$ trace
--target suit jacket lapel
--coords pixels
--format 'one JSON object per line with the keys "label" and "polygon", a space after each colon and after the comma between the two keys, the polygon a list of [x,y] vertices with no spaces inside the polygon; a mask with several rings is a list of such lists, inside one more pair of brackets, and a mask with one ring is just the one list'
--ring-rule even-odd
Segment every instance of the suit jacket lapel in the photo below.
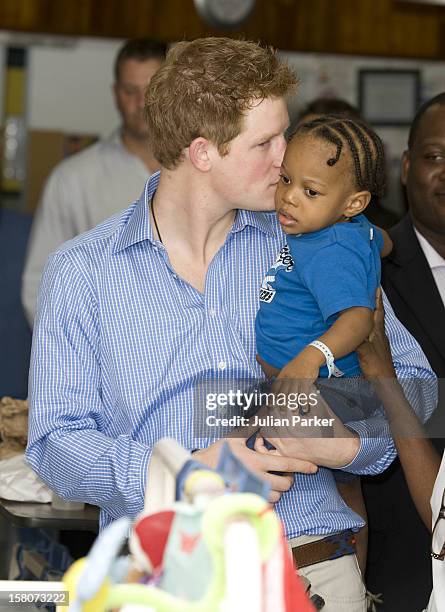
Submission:
{"label": "suit jacket lapel", "polygon": [[397,289],[425,332],[445,359],[445,309],[431,271],[413,229],[410,217],[406,216],[404,220],[397,226],[395,234],[397,234],[397,248],[389,257],[394,265],[391,275],[393,284]]}

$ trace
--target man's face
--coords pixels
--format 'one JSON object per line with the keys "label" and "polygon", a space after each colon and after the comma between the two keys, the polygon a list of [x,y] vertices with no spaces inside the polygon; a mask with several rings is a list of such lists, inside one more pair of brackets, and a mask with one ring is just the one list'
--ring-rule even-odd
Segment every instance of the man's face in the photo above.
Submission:
{"label": "man's face", "polygon": [[224,156],[218,156],[213,174],[214,178],[214,186],[219,196],[231,210],[239,208],[250,210],[272,210],[274,206],[274,196],[279,177],[281,164],[286,146],[284,133],[289,124],[289,120],[286,106],[283,98],[269,98],[256,103],[245,114],[241,133],[229,143],[229,152]]}
{"label": "man's face", "polygon": [[410,211],[414,224],[420,231],[424,228],[445,237],[445,105],[435,105],[427,109],[422,117],[415,136],[415,140],[410,150],[404,153],[402,161],[402,182],[406,187]]}
{"label": "man's face", "polygon": [[119,71],[119,79],[114,85],[114,91],[116,106],[122,118],[124,132],[131,137],[140,140],[147,140],[148,132],[143,113],[145,96],[145,91],[152,77],[161,66],[161,61],[157,59],[151,59],[143,61],[128,59],[121,63]]}

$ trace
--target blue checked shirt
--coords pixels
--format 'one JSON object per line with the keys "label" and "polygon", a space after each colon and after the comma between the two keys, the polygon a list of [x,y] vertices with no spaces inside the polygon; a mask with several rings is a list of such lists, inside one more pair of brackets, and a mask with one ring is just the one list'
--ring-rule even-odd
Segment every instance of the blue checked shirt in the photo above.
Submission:
{"label": "blue checked shirt", "polygon": [[[81,500],[101,507],[101,527],[123,515],[135,516],[142,510],[148,464],[153,446],[162,437],[174,437],[188,450],[211,442],[194,439],[193,415],[194,387],[200,378],[232,377],[241,379],[261,376],[255,357],[254,323],[261,281],[285,241],[274,215],[238,210],[232,229],[208,268],[203,294],[176,275],[162,244],[154,240],[149,215],[150,200],[160,177],[155,174],[147,183],[141,198],[125,211],[62,246],[49,258],[41,284],[34,334],[30,378],[30,425],[27,457],[30,464],[46,483],[64,498]],[[282,496],[276,507],[290,538],[303,534],[326,534],[349,528],[359,528],[363,523],[338,494],[332,471],[323,467],[314,475],[296,474],[293,488]],[[435,378],[415,339],[398,323],[390,306],[385,301],[386,323],[399,378],[405,378],[405,392],[423,421],[436,405]],[[361,435],[361,449],[346,471],[358,474],[375,474],[385,469],[396,455],[385,420],[377,414],[374,419],[350,425]]]}

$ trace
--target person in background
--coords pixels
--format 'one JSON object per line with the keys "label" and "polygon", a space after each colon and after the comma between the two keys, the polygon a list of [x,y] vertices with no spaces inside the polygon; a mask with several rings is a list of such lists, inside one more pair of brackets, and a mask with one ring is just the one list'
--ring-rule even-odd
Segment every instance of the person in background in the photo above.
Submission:
{"label": "person in background", "polygon": [[401,180],[406,189],[409,211],[400,223],[391,229],[390,234],[394,242],[394,249],[383,265],[383,284],[392,304],[400,319],[420,343],[433,369],[439,378],[445,378],[445,91],[425,103],[419,110],[412,124],[408,141],[408,149],[403,153]]}
{"label": "person in background", "polygon": [[[438,409],[426,425],[426,429],[438,451],[442,454],[445,434],[445,390],[444,385],[445,367],[445,92],[423,104],[413,120],[408,139],[408,149],[403,153],[401,180],[406,189],[409,211],[402,221],[389,231],[395,249],[382,263],[382,284],[399,319],[419,342],[439,380],[439,398]],[[386,473],[368,481],[363,485],[369,520],[369,549],[367,578],[370,590],[383,593],[386,612],[416,612],[426,604],[431,588],[431,564],[429,560],[430,534],[424,527],[410,498],[407,483],[397,460]]]}
{"label": "person in background", "polygon": [[[360,112],[357,108],[342,98],[333,98],[321,97],[313,100],[306,105],[299,113],[295,122],[295,129],[299,124],[308,122],[316,118],[321,115],[333,115],[341,117],[348,117],[352,119],[357,119],[363,122]],[[400,220],[400,216],[384,207],[381,202],[381,198],[373,197],[371,202],[364,213],[368,220],[373,224],[384,229],[388,229]]]}
{"label": "person in background", "polygon": [[115,103],[122,120],[122,125],[107,139],[99,142],[63,161],[53,170],[46,182],[32,227],[23,274],[21,297],[28,324],[33,327],[38,287],[43,269],[49,254],[64,242],[93,227],[106,218],[123,209],[131,201],[137,199],[147,178],[158,169],[159,165],[152,153],[148,139],[147,127],[143,114],[145,89],[153,76],[165,60],[166,44],[148,39],[134,39],[126,42],[119,51],[115,59],[113,92]]}
{"label": "person in background", "polygon": [[[385,410],[398,454],[398,460],[402,469],[412,501],[428,532],[431,554],[425,551],[427,563],[432,557],[433,588],[427,612],[445,612],[445,454],[440,460],[440,455],[426,436],[426,432],[409,403],[395,375],[390,347],[384,329],[384,313],[380,289],[378,290],[377,305],[374,315],[374,328],[368,340],[359,347],[358,352],[361,367],[364,374],[372,384]],[[420,551],[412,549],[409,559],[409,563],[416,563],[416,557]],[[391,610],[402,609],[401,605],[394,609],[390,603],[385,609]],[[416,586],[424,590],[423,585],[419,584],[420,575],[416,581]],[[408,533],[406,538],[411,539],[412,533]],[[405,609],[414,609],[414,605]],[[410,587],[405,583],[405,589]]]}
{"label": "person in background", "polygon": [[342,98],[336,98],[320,97],[313,100],[301,109],[297,117],[294,128],[295,129],[299,123],[306,123],[315,119],[322,115],[331,115],[348,117],[352,119],[357,119],[362,121],[359,110],[354,106]]}

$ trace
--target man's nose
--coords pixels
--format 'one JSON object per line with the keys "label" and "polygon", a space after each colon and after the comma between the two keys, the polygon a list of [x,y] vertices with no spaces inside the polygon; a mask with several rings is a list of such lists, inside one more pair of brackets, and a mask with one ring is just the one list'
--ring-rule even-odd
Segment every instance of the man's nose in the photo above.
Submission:
{"label": "man's nose", "polygon": [[287,143],[285,138],[283,134],[277,139],[276,148],[276,153],[274,162],[277,167],[281,167]]}
{"label": "man's nose", "polygon": [[138,89],[137,98],[137,104],[140,109],[143,109],[145,105],[145,94],[146,88],[144,88],[139,90]]}

